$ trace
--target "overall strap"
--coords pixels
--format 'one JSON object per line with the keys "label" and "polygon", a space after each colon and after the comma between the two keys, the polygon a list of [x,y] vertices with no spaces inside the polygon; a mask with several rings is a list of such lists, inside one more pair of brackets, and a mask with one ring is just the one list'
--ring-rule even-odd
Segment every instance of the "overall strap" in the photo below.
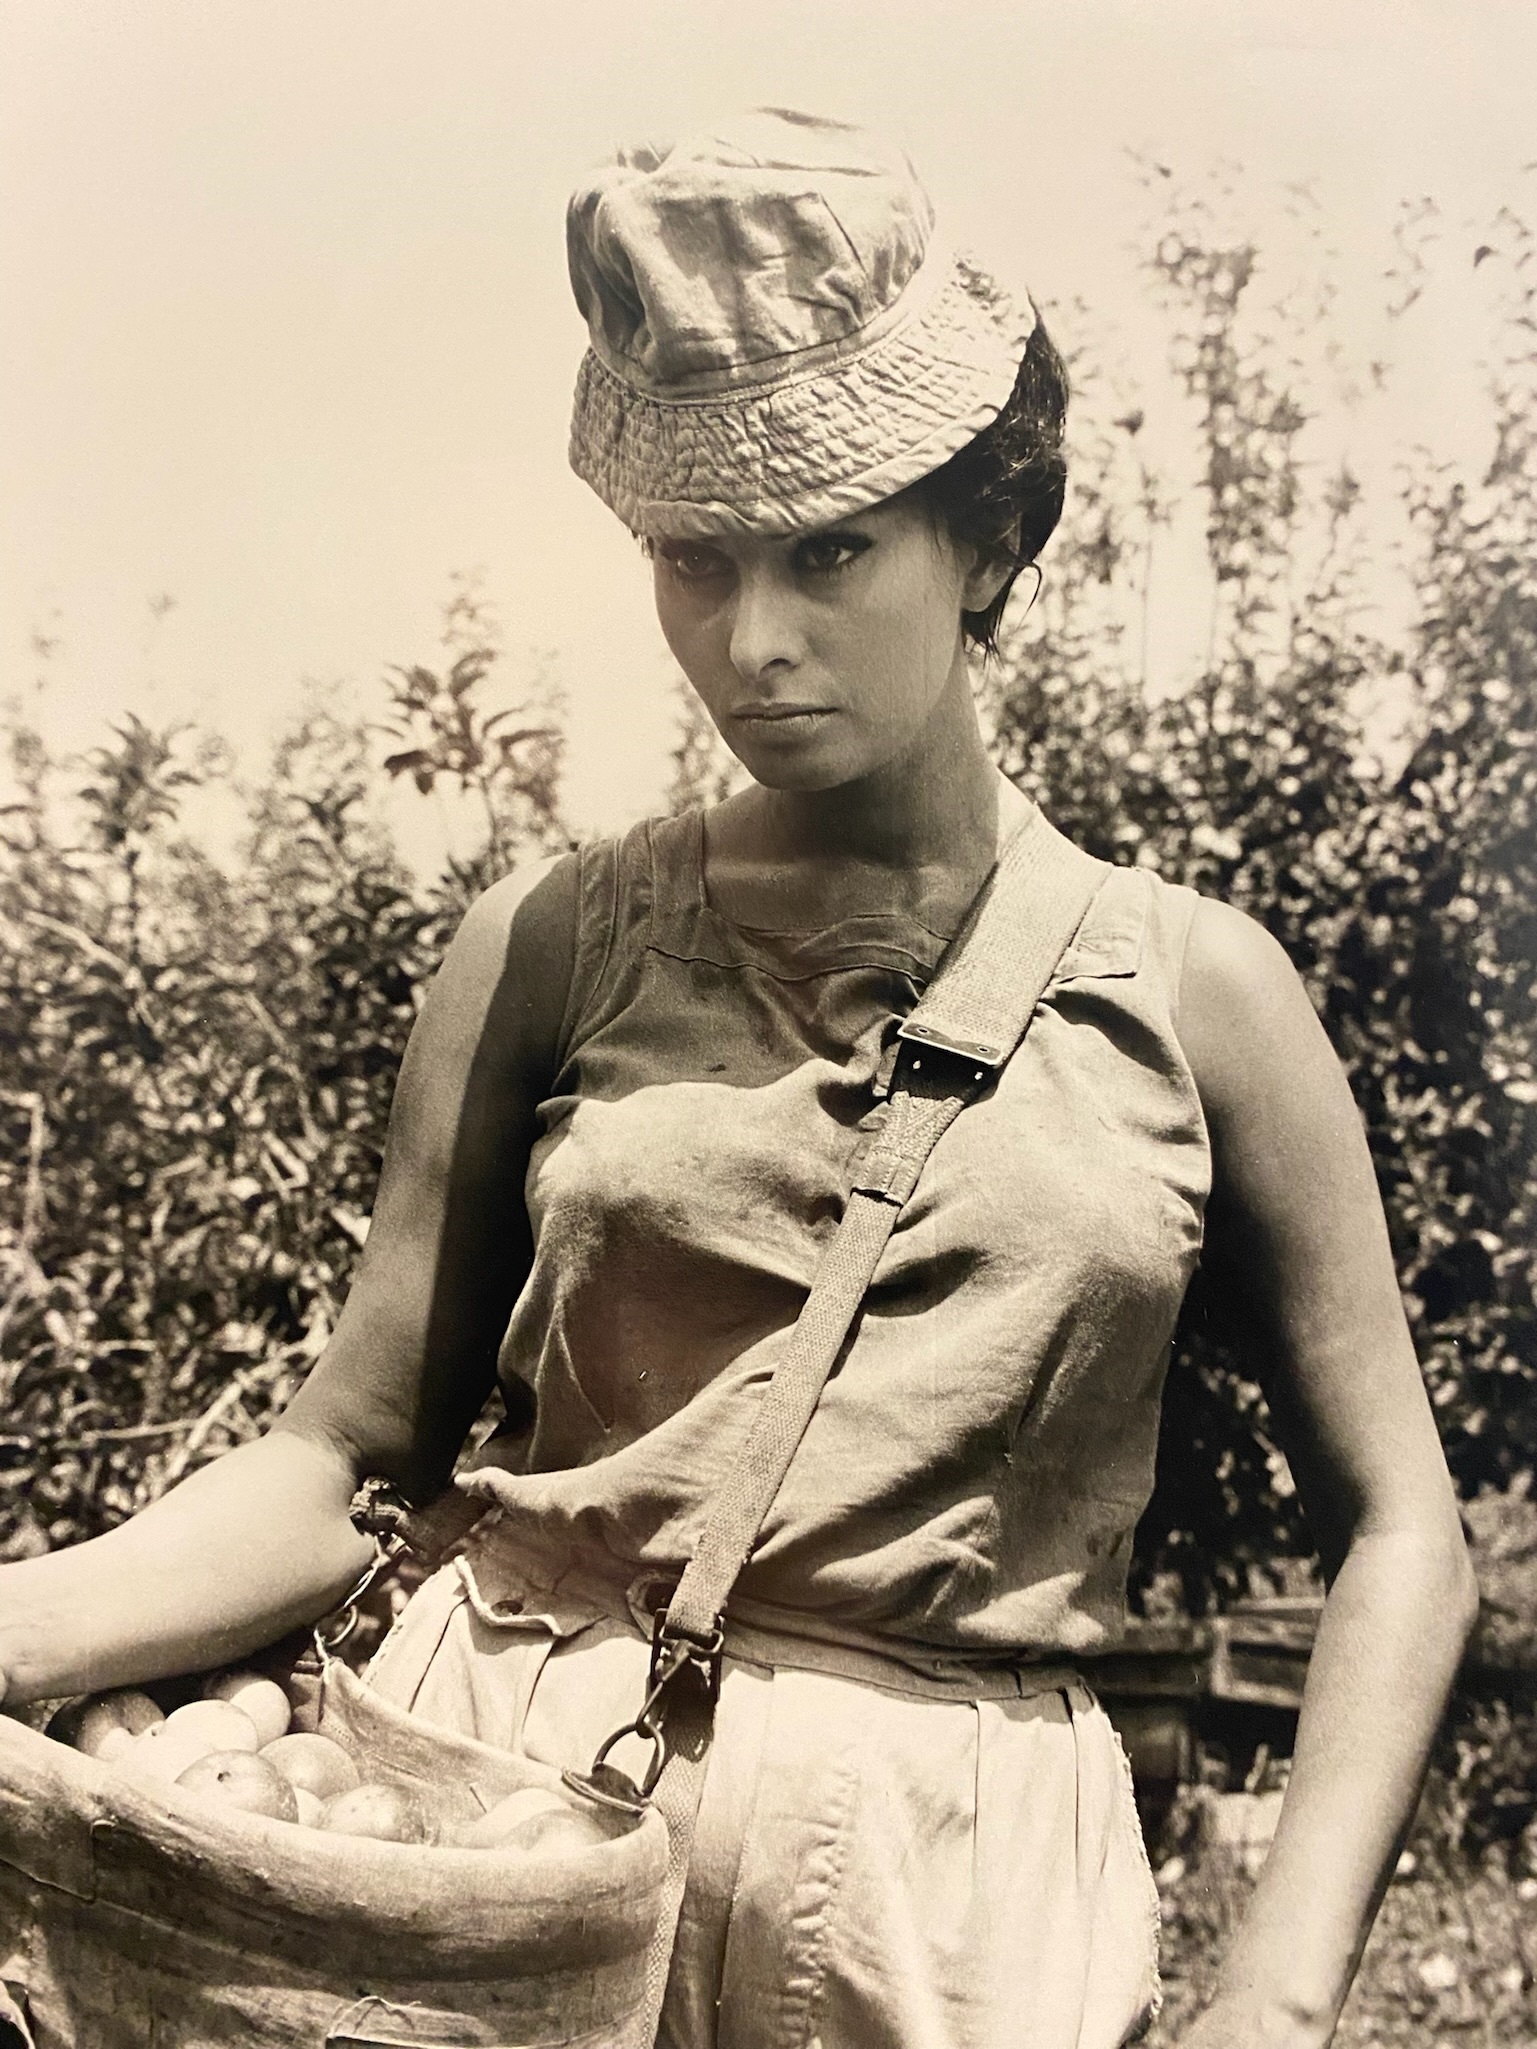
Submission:
{"label": "overall strap", "polygon": [[854,1165],[852,1186],[842,1219],[737,1457],[712,1498],[702,1534],[657,1631],[652,1695],[636,1727],[656,1741],[665,1766],[656,1782],[655,1799],[669,1826],[670,1856],[661,1916],[648,1958],[645,2021],[637,2040],[652,2043],[665,1992],[708,1751],[727,1597],[749,1555],[857,1315],[893,1226],[939,1139],[963,1109],[989,1085],[1022,1040],[1041,997],[1109,869],[1074,846],[1035,809],[1009,839],[913,1013],[900,1027],[885,1119]]}
{"label": "overall strap", "polygon": [[838,1232],[823,1257],[789,1342],[765,1389],[747,1440],[713,1497],[703,1531],[669,1606],[662,1633],[709,1644],[717,1633],[730,1589],[745,1563],[856,1316],[885,1243],[933,1148],[963,1107],[987,1087],[1021,1041],[1041,996],[1103,879],[1107,866],[1080,851],[1035,810],[1009,840],[913,1012],[898,1030],[902,1051],[891,1078],[886,1119],[854,1166],[853,1185]]}

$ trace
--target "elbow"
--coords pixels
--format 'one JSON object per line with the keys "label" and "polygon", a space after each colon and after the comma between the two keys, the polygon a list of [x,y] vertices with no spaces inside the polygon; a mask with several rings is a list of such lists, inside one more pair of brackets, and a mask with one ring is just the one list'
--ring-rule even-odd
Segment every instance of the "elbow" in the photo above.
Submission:
{"label": "elbow", "polygon": [[1448,1489],[1448,1496],[1429,1533],[1435,1560],[1433,1570],[1438,1604],[1460,1653],[1476,1629],[1480,1612],[1480,1590],[1461,1517]]}
{"label": "elbow", "polygon": [[1480,1590],[1466,1542],[1459,1529],[1453,1563],[1454,1590],[1450,1604],[1460,1646],[1465,1649],[1477,1626],[1480,1614],[1481,1598]]}
{"label": "elbow", "polygon": [[1480,1589],[1460,1520],[1453,1518],[1448,1528],[1438,1531],[1430,1541],[1423,1568],[1425,1585],[1434,1612],[1456,1657],[1460,1659],[1476,1628],[1480,1612]]}
{"label": "elbow", "polygon": [[1370,1534],[1359,1530],[1346,1548],[1348,1558],[1370,1559],[1377,1599],[1400,1607],[1429,1654],[1457,1666],[1480,1619],[1480,1590],[1459,1517],[1449,1503],[1447,1514]]}

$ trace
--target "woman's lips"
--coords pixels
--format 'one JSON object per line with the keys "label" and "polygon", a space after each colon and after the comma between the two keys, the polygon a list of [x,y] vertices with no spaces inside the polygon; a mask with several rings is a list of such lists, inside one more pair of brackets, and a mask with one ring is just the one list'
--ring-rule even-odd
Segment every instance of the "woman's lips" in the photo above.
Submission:
{"label": "woman's lips", "polygon": [[822,720],[831,716],[831,708],[809,704],[777,704],[750,704],[737,708],[731,715],[734,722],[750,725],[756,728],[776,730],[787,735],[806,731]]}

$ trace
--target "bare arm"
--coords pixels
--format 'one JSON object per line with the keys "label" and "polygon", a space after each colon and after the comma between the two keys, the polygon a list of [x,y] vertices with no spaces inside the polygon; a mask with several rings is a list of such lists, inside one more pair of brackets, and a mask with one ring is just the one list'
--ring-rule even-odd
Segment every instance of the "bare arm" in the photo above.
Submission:
{"label": "bare arm", "polygon": [[367,1246],[337,1330],[306,1384],[271,1431],[201,1470],[117,1530],[72,1549],[0,1569],[0,1670],[9,1700],[25,1701],[208,1667],[247,1653],[328,1610],[371,1555],[346,1513],[359,1479],[380,1472],[418,1501],[440,1490],[493,1381],[497,1348],[531,1256],[523,1186],[538,1103],[547,1091],[570,972],[575,880],[569,863],[508,877],[474,905],[450,948],[413,1031],[394,1100],[384,1167]]}
{"label": "bare arm", "polygon": [[1348,1085],[1302,988],[1279,946],[1240,912],[1203,902],[1193,927],[1182,996],[1181,1033],[1206,1109],[1215,1160],[1206,1259],[1257,1359],[1330,1585],[1306,1687],[1292,1772],[1275,1841],[1211,2007],[1184,2040],[1184,2049],[1327,2044],[1417,1799],[1428,1753],[1476,1610],[1477,1596],[1448,1476],[1402,1309],[1370,1157]]}

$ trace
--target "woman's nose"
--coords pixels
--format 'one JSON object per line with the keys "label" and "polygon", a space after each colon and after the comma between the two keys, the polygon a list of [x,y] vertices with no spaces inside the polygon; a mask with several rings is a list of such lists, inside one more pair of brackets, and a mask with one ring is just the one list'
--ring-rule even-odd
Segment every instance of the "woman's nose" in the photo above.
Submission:
{"label": "woman's nose", "polygon": [[739,575],[730,640],[730,656],[733,667],[744,679],[752,680],[767,674],[775,665],[795,666],[800,654],[799,634],[793,593],[786,590],[779,578],[752,568]]}

